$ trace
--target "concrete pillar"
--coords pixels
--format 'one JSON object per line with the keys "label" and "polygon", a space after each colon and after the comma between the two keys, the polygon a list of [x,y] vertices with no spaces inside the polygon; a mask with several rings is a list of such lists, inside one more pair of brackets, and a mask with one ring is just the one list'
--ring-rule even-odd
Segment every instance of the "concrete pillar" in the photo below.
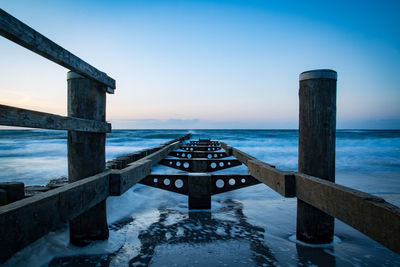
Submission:
{"label": "concrete pillar", "polygon": [[[310,175],[334,182],[335,180],[335,147],[336,125],[336,91],[337,73],[332,70],[321,69],[317,70],[307,71],[300,74],[299,105],[299,144],[298,171]],[[297,208],[297,239],[304,242],[316,244],[330,243],[333,239],[334,229],[334,218],[306,203],[298,199]]]}
{"label": "concrete pillar", "polygon": [[[69,183],[85,178],[104,171],[105,167],[105,133],[93,133],[73,131],[68,131],[68,175]],[[106,90],[105,86],[97,82],[83,77],[73,72],[68,72],[67,80],[68,86],[68,116],[101,121],[105,121],[106,94]],[[83,246],[89,243],[93,240],[102,240],[107,239],[109,235],[106,214],[106,202],[105,200],[70,221],[70,240],[72,244]]]}
{"label": "concrete pillar", "polygon": [[203,173],[192,173],[194,174],[189,174],[188,179],[189,210],[192,209],[211,209],[211,175]]}

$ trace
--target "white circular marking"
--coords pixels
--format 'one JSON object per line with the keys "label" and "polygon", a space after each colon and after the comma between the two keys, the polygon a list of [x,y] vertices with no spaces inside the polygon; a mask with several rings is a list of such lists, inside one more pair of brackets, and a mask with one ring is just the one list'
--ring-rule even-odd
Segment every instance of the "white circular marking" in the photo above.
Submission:
{"label": "white circular marking", "polygon": [[182,188],[183,186],[183,180],[179,179],[178,178],[175,182],[175,186],[178,188]]}
{"label": "white circular marking", "polygon": [[218,179],[216,182],[216,187],[220,188],[224,187],[224,181],[222,179]]}

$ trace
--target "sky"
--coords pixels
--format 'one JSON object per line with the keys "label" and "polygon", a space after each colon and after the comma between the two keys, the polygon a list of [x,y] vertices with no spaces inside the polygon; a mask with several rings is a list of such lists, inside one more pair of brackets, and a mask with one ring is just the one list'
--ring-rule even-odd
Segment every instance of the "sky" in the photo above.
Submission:
{"label": "sky", "polygon": [[[400,129],[400,1],[161,1],[44,1],[0,0],[1,8],[116,80],[117,87],[114,95],[107,95],[107,120],[113,124],[113,128],[144,129],[159,128],[190,129],[213,128],[298,129],[298,103],[299,73],[314,69],[332,69],[338,72],[337,91],[337,128],[342,129]],[[66,69],[4,38],[0,38],[0,104],[64,115],[67,110]]]}

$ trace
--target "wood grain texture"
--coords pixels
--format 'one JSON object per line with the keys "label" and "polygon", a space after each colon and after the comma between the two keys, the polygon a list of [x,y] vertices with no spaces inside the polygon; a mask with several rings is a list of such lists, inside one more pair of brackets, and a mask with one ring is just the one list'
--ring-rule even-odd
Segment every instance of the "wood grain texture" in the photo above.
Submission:
{"label": "wood grain texture", "polygon": [[151,173],[151,168],[165,157],[174,149],[180,144],[180,140],[176,142],[171,144],[166,145],[162,148],[157,148],[150,154],[138,160],[131,163],[125,168],[119,170],[117,169],[113,170],[110,177],[111,181],[110,191],[110,195],[115,196],[119,196],[125,192],[130,188],[143,179]]}
{"label": "wood grain texture", "polygon": [[107,92],[112,93],[116,87],[115,80],[110,77],[105,73],[97,69],[57,44],[9,14],[2,9],[0,9],[0,34],[4,37],[38,54],[68,69],[86,77],[97,81],[107,86]]}
{"label": "wood grain texture", "polygon": [[[68,131],[67,145],[68,151],[68,180],[70,183],[103,172],[105,168],[105,145],[106,133],[99,133]],[[106,112],[106,93],[102,90],[105,86],[100,83],[87,78],[71,78],[71,72],[67,81],[68,89],[68,116],[97,121],[105,122]],[[108,238],[109,234],[106,212],[106,201],[104,200],[70,221],[69,229],[70,231],[70,242],[75,245],[86,245],[95,240],[104,240]]]}
{"label": "wood grain texture", "polygon": [[[336,79],[320,79],[312,79],[300,80],[299,97],[299,142],[298,165],[298,172],[310,175],[335,182],[335,145],[336,123]],[[318,244],[328,243],[332,242],[334,233],[334,218],[299,199],[297,205],[297,229],[296,234],[298,240],[309,243]],[[317,70],[314,72],[318,73],[321,71]],[[307,73],[311,75],[313,71]]]}
{"label": "wood grain texture", "polygon": [[120,196],[151,173],[152,161],[150,160],[145,160],[141,159],[132,163],[127,167],[123,169],[119,170],[112,170],[110,177],[110,196]]}
{"label": "wood grain texture", "polygon": [[109,172],[104,172],[47,192],[42,193],[4,206],[0,207],[0,264],[7,259],[14,253],[48,233],[55,230],[64,225],[71,219],[106,199],[109,192]]}
{"label": "wood grain texture", "polygon": [[296,182],[297,198],[314,207],[336,218],[349,225],[397,253],[400,253],[400,209],[397,207],[386,202],[382,198],[340,185],[321,179],[304,174],[296,174]]}
{"label": "wood grain texture", "polygon": [[3,105],[0,105],[0,125],[23,127],[47,129],[52,130],[69,130],[87,132],[93,132],[102,133],[111,132],[111,124],[102,121],[90,120],[72,117],[68,117],[30,110]]}
{"label": "wood grain texture", "polygon": [[249,174],[261,182],[265,184],[278,193],[285,197],[296,197],[296,187],[294,173],[282,171],[272,167],[268,164],[258,160],[248,160],[247,163]]}
{"label": "wood grain texture", "polygon": [[310,80],[305,80],[300,82],[299,97],[299,145],[298,168],[299,172],[318,177],[334,182],[335,180],[335,150],[336,128],[336,80],[330,79],[314,79]]}

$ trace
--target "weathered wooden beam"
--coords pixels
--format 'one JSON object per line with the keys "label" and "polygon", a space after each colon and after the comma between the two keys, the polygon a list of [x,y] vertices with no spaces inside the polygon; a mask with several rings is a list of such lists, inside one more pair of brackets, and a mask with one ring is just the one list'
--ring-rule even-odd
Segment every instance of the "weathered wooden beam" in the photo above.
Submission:
{"label": "weathered wooden beam", "polygon": [[141,160],[135,162],[131,164],[127,167],[123,169],[119,170],[113,170],[110,176],[110,196],[119,196],[124,193],[134,185],[143,179],[151,173],[152,164],[151,160],[145,160],[141,159]]}
{"label": "weathered wooden beam", "polygon": [[173,150],[180,144],[180,141],[178,141],[164,147],[164,148],[157,150],[151,154],[143,158],[143,160],[151,160],[152,162],[152,166],[153,166],[158,163],[163,159]]}
{"label": "weathered wooden beam", "polygon": [[0,125],[23,127],[37,128],[55,130],[70,130],[88,132],[95,132],[102,133],[111,132],[111,124],[104,122],[71,117],[67,117],[36,111],[13,107],[4,105],[0,105]]}
{"label": "weathered wooden beam", "polygon": [[304,174],[277,170],[273,166],[255,159],[241,151],[222,143],[221,146],[225,149],[231,149],[233,154],[237,156],[239,160],[246,164],[251,175],[260,181],[264,183],[285,197],[292,197],[297,196],[298,199],[323,212],[344,222],[397,253],[400,253],[400,209],[381,198],[356,190],[339,185],[329,181]]}
{"label": "weathered wooden beam", "polygon": [[170,144],[159,150],[143,158],[128,165],[126,168],[118,170],[112,170],[110,177],[110,195],[114,196],[118,196],[122,194],[134,185],[139,182],[151,173],[151,168],[165,157],[167,156],[169,152],[179,145],[180,142],[177,142]]}
{"label": "weathered wooden beam", "polygon": [[[106,133],[91,133],[72,131],[68,131],[67,145],[68,149],[68,180],[70,183],[103,172],[105,168],[105,151]],[[105,86],[99,82],[89,79],[70,71],[67,76],[68,100],[68,116],[105,122],[106,112],[106,99]],[[87,245],[91,241],[108,239],[109,233],[106,211],[106,202],[105,200],[70,221],[69,229],[70,231],[70,242],[75,245]]]}
{"label": "weathered wooden beam", "polygon": [[239,150],[232,147],[232,155],[235,157],[244,164],[247,165],[248,165],[248,161],[254,160],[257,159],[244,152]]}
{"label": "weathered wooden beam", "polygon": [[236,158],[245,165],[247,166],[249,160],[256,160],[256,158],[244,152],[233,147],[229,146],[225,143],[223,143],[222,141],[221,146],[228,154],[233,156]]}
{"label": "weathered wooden beam", "polygon": [[[124,192],[151,172],[151,167],[164,157],[180,143],[178,142],[172,143],[168,142],[169,144],[155,152],[133,163],[125,169],[121,170],[106,171],[93,176],[82,179],[59,188],[0,207],[0,263],[4,262],[13,254],[51,231],[55,230],[71,220],[76,218],[105,200],[108,195],[121,195],[114,192]],[[175,140],[184,140],[185,136]],[[5,191],[0,196],[7,195]],[[113,175],[118,174],[114,177],[110,177]]]}
{"label": "weathered wooden beam", "polygon": [[279,170],[268,164],[264,162],[257,160],[247,160],[248,173],[261,182],[265,184],[278,193],[285,197],[296,197],[296,186],[295,177],[293,173]]}
{"label": "weathered wooden beam", "polygon": [[107,93],[113,93],[116,87],[115,80],[110,77],[105,73],[95,68],[65,49],[55,43],[30,27],[9,14],[2,9],[0,9],[0,34],[4,37],[38,54],[70,70],[89,78],[97,81],[107,86]]}
{"label": "weathered wooden beam", "polygon": [[386,202],[382,198],[343,186],[321,179],[304,174],[297,173],[296,175],[297,198],[330,215],[344,222],[397,253],[400,253],[400,209],[397,207]]}
{"label": "weathered wooden beam", "polygon": [[[220,143],[222,148],[226,151],[227,155],[230,156],[232,155],[232,147],[227,145],[226,143],[222,142]],[[243,161],[242,163],[244,163],[246,165]]]}
{"label": "weathered wooden beam", "polygon": [[180,142],[184,140],[185,139],[189,138],[190,135],[183,135],[183,136],[176,138],[172,140],[168,141],[161,145],[156,147],[145,149],[117,157],[117,158],[107,162],[107,168],[112,169],[122,169],[126,167],[127,165],[144,157],[169,145],[176,142]]}
{"label": "weathered wooden beam", "polygon": [[[321,69],[303,72],[299,76],[299,125],[298,160],[298,172],[310,175],[333,182],[335,181],[335,150],[336,128],[336,100],[337,74],[334,70]],[[334,218],[298,199],[297,204],[297,211],[296,238],[303,242],[314,244],[332,243],[334,235]]]}
{"label": "weathered wooden beam", "polygon": [[0,207],[0,263],[4,262],[14,253],[48,233],[55,230],[80,214],[96,205],[100,202],[106,199],[109,193],[109,172],[104,172],[81,180],[50,191],[46,192]]}

